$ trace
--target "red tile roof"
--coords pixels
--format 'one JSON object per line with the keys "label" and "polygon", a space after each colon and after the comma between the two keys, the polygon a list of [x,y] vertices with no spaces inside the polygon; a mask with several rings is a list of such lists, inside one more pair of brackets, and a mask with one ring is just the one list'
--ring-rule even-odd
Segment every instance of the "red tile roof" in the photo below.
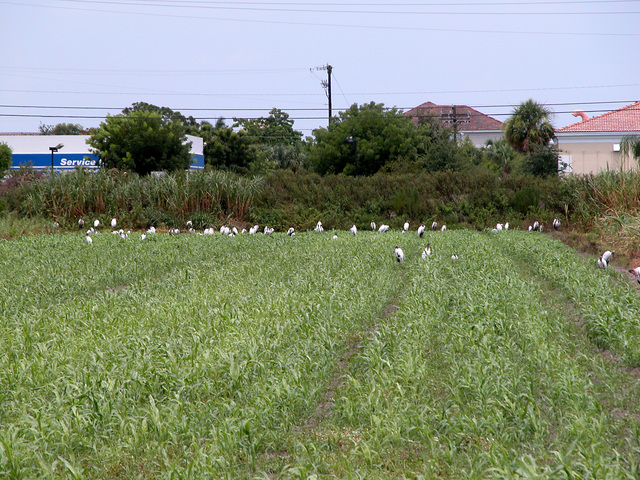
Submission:
{"label": "red tile roof", "polygon": [[[501,130],[501,122],[472,108],[465,105],[455,105],[455,117],[459,131],[497,131]],[[410,115],[417,124],[419,117],[432,117],[436,119],[444,126],[453,126],[454,118],[453,109],[454,105],[437,105],[431,102],[426,102],[405,112],[405,115]]]}
{"label": "red tile roof", "polygon": [[640,101],[623,108],[594,117],[556,130],[556,133],[573,132],[636,132],[640,131]]}

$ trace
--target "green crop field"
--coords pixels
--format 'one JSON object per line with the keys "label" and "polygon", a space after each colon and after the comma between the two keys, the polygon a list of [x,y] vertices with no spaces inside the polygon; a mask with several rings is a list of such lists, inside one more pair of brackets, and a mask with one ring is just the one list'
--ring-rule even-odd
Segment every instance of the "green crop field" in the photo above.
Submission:
{"label": "green crop field", "polygon": [[[521,231],[491,232],[451,230],[424,234],[341,232],[283,234],[224,236],[154,234],[142,241],[138,232],[125,239],[106,233],[95,234],[91,246],[80,233],[20,237],[0,245],[0,478],[15,479],[239,479],[338,478],[361,479],[631,479],[640,477],[640,304],[637,290],[615,269],[599,270],[595,263],[545,235]],[[396,244],[404,249],[405,263],[396,263],[393,251]],[[433,247],[432,257],[420,258],[427,241]]]}

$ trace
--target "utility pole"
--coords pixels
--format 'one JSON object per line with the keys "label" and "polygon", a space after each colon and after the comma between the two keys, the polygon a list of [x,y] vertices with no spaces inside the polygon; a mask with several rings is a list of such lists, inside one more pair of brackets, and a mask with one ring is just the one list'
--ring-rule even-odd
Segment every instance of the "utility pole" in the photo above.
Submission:
{"label": "utility pole", "polygon": [[327,65],[320,67],[316,67],[315,70],[327,70],[327,80],[321,82],[322,87],[326,89],[326,94],[328,98],[328,124],[330,124],[332,116],[332,101],[331,84],[332,66],[327,64]]}

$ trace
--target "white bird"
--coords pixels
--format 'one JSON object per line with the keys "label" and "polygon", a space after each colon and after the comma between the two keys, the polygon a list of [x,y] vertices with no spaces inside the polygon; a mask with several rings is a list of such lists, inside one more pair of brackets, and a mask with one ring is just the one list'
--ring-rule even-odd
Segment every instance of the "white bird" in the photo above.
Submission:
{"label": "white bird", "polygon": [[231,232],[234,235],[232,236],[236,236],[238,235],[238,231],[237,227],[233,226],[235,227],[232,227]]}
{"label": "white bird", "polygon": [[410,226],[409,222],[405,222],[403,225],[403,232],[401,233],[404,233],[408,231]]}
{"label": "white bird", "polygon": [[397,261],[398,263],[402,264],[404,260],[404,254],[403,250],[399,247],[397,245],[394,249],[394,253]]}
{"label": "white bird", "polygon": [[86,242],[91,245],[93,241],[92,236],[91,238],[90,234],[88,230],[87,233],[85,235]]}
{"label": "white bird", "polygon": [[333,241],[334,240],[338,239],[338,235],[336,234],[335,233],[332,237]]}
{"label": "white bird", "polygon": [[378,232],[379,233],[383,233],[389,230],[389,225],[383,224],[379,227]]}
{"label": "white bird", "polygon": [[496,226],[495,230],[498,231],[502,231],[504,227],[503,224],[499,223],[497,223]]}
{"label": "white bird", "polygon": [[150,226],[147,231],[147,233],[151,234],[155,234],[156,232],[156,230],[154,226]]}
{"label": "white bird", "polygon": [[59,224],[57,221],[54,221],[53,226],[53,228],[58,229],[60,225]]}
{"label": "white bird", "polygon": [[112,218],[111,222],[111,226],[114,230],[115,229],[117,225],[117,221],[115,217],[113,218]]}
{"label": "white bird", "polygon": [[94,228],[98,228],[99,224],[100,226],[100,221],[97,219],[95,219],[93,224],[94,226]]}
{"label": "white bird", "polygon": [[318,221],[314,229],[315,231],[319,233],[323,233],[324,229],[323,230],[322,222],[320,221]]}
{"label": "white bird", "polygon": [[424,224],[422,224],[418,227],[417,234],[421,239],[423,237],[426,227]]}
{"label": "white bird", "polygon": [[442,225],[441,230],[442,232],[446,231],[447,228],[446,225]]}
{"label": "white bird", "polygon": [[357,228],[355,224],[353,224],[349,230],[354,236],[357,235]]}
{"label": "white bird", "polygon": [[295,231],[293,227],[290,227],[287,232],[288,237],[289,236],[293,236],[295,233]]}
{"label": "white bird", "polygon": [[141,240],[145,240],[146,239],[146,235],[147,234],[143,233],[141,235]]}
{"label": "white bird", "polygon": [[504,228],[505,230],[509,230],[509,224],[507,221],[504,226]]}
{"label": "white bird", "polygon": [[259,228],[259,225],[257,224],[251,227],[250,226],[249,233],[250,235],[255,234],[256,234]]}
{"label": "white bird", "polygon": [[528,228],[528,231],[532,231],[532,227],[531,224]]}
{"label": "white bird", "polygon": [[186,222],[186,226],[188,230],[192,229],[193,228],[193,224],[191,220],[189,220]]}
{"label": "white bird", "polygon": [[533,231],[538,231],[540,226],[539,222],[537,221],[535,221],[533,225]]}
{"label": "white bird", "polygon": [[437,230],[438,225],[436,221],[433,221],[431,226],[433,231]]}
{"label": "white bird", "polygon": [[376,231],[376,223],[373,221],[371,221],[370,226],[372,230],[372,231]]}
{"label": "white bird", "polygon": [[636,279],[640,284],[640,267],[637,267],[633,269],[629,269],[628,271],[633,274],[636,278]]}
{"label": "white bird", "polygon": [[457,261],[459,257],[458,256],[455,252],[453,255],[452,253],[451,259],[455,261],[456,259]]}
{"label": "white bird", "polygon": [[607,268],[608,265],[613,258],[616,252],[607,250],[600,256],[597,262],[598,267],[603,268]]}
{"label": "white bird", "polygon": [[273,233],[274,231],[274,229],[268,226],[265,226],[264,230],[264,234],[267,235],[269,235]]}
{"label": "white bird", "polygon": [[431,248],[430,243],[427,243],[427,245],[423,251],[422,254],[422,258],[425,259],[429,256],[431,255]]}
{"label": "white bird", "polygon": [[558,218],[554,218],[552,224],[553,228],[556,230],[560,229],[561,223]]}
{"label": "white bird", "polygon": [[84,227],[85,223],[83,219],[81,217],[78,221],[78,225],[79,229],[82,229]]}

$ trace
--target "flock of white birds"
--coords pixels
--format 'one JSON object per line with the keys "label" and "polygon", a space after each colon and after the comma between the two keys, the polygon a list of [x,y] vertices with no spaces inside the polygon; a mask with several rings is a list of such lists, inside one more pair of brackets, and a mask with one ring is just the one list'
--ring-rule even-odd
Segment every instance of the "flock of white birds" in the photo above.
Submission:
{"label": "flock of white birds", "polygon": [[[235,226],[222,225],[218,231],[212,227],[205,228],[202,232],[198,232],[193,228],[193,224],[190,219],[186,224],[186,232],[202,235],[213,235],[219,232],[219,234],[233,237],[238,235],[247,233],[251,235],[259,233],[261,227],[257,224],[247,229],[238,230]],[[615,252],[607,250],[597,259],[597,267],[606,269],[613,259]],[[131,232],[118,229],[117,217],[111,219],[111,233],[119,235],[123,239],[127,239]],[[92,235],[98,232],[100,222],[97,218],[85,234],[86,242],[91,245],[93,241]],[[373,220],[370,225],[372,231],[382,234],[390,230],[388,223],[377,226]],[[404,261],[404,251],[398,246],[394,247],[394,258],[401,265]],[[421,254],[422,259],[428,259],[433,253],[432,246],[428,242]],[[529,231],[543,232],[544,225],[536,221],[528,227]],[[509,222],[496,224],[492,231],[497,232],[509,230]],[[440,225],[434,220],[431,225],[431,230],[445,232],[447,228],[445,224]],[[145,240],[147,235],[156,233],[156,227],[152,226],[140,235],[141,240]],[[634,275],[640,284],[640,267],[627,270]],[[421,224],[417,229],[417,235],[422,238],[426,230],[426,224]],[[313,230],[319,233],[323,233],[324,229],[321,221],[318,221]],[[553,218],[552,226],[556,231],[562,225],[558,218]],[[265,236],[274,233],[274,229],[266,225],[262,231]],[[350,234],[357,236],[358,230],[354,223],[348,230]],[[410,228],[410,223],[405,221],[402,228],[401,233],[407,233]],[[170,236],[182,233],[179,228],[172,228],[168,232]],[[289,237],[295,235],[295,230],[292,226],[286,233]],[[85,223],[81,217],[78,221],[79,228],[83,230]],[[451,256],[451,260],[459,260],[458,255],[454,252]],[[337,232],[332,237],[335,241],[338,237]],[[55,221],[54,228],[59,228],[59,224]]]}

